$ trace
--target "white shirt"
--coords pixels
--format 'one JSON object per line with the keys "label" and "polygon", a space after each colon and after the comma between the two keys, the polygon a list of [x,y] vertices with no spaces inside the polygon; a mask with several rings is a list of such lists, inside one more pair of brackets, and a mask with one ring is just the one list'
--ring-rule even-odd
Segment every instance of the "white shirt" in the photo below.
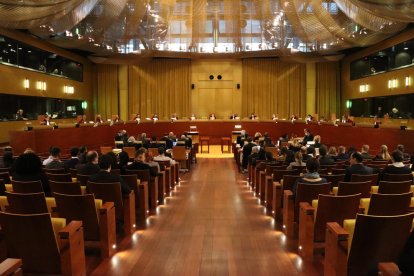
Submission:
{"label": "white shirt", "polygon": [[174,160],[171,158],[167,156],[163,155],[159,155],[153,158],[155,159],[153,160],[158,161],[170,161],[170,164],[173,165],[176,163],[175,160]]}
{"label": "white shirt", "polygon": [[52,156],[49,156],[48,158],[43,161],[43,166],[45,166],[52,162],[54,160]]}

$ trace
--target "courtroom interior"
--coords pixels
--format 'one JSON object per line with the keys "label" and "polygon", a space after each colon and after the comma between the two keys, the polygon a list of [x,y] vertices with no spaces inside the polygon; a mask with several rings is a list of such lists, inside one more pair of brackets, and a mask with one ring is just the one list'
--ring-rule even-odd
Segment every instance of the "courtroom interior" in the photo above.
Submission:
{"label": "courtroom interior", "polygon": [[0,275],[20,275],[24,274],[57,275],[414,275],[414,5],[411,1],[315,0],[310,1],[240,0],[31,0],[11,1],[0,1]]}

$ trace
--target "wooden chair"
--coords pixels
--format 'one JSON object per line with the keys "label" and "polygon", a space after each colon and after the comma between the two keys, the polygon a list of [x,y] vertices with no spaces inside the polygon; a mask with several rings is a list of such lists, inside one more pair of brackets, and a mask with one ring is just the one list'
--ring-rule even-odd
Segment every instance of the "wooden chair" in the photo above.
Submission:
{"label": "wooden chair", "polygon": [[408,191],[407,193],[395,194],[385,194],[373,193],[370,198],[361,198],[361,204],[365,209],[365,214],[371,215],[382,216],[390,216],[407,214],[410,209],[411,200],[413,193]]}
{"label": "wooden chair", "polygon": [[343,169],[348,165],[344,164],[347,162],[345,161],[335,161],[336,168],[339,169]]}
{"label": "wooden chair", "polygon": [[57,211],[60,217],[65,218],[68,222],[75,221],[82,221],[84,236],[84,240],[90,242],[94,247],[97,243],[101,251],[101,257],[106,258],[112,256],[116,251],[116,234],[115,211],[114,202],[106,202],[103,206],[101,200],[96,201],[93,194],[79,195],[66,195],[58,193],[54,193]]}
{"label": "wooden chair", "polygon": [[[46,200],[45,194],[43,192],[37,193],[14,193],[6,192],[6,194],[8,205],[6,209],[8,212],[18,214],[37,214],[48,213],[52,211],[48,207]],[[56,205],[54,203],[49,205]],[[52,201],[54,200],[50,198]]]}
{"label": "wooden chair", "polygon": [[336,195],[341,196],[357,194],[361,193],[361,197],[364,198],[369,198],[371,195],[371,183],[370,181],[367,181],[363,182],[340,182],[338,183],[338,187],[334,187],[332,192]]}
{"label": "wooden chair", "polygon": [[160,170],[165,172],[165,177],[166,181],[165,186],[165,190],[166,196],[169,196],[171,191],[171,188],[174,187],[174,171],[173,171],[171,166],[170,161],[156,161],[160,166]]}
{"label": "wooden chair", "polygon": [[396,263],[390,262],[383,262],[378,264],[378,275],[385,276],[398,276],[402,275],[402,273]]}
{"label": "wooden chair", "polygon": [[134,174],[130,174],[132,175],[121,175],[122,178],[129,186],[134,192],[135,196],[135,200],[136,214],[139,222],[142,224],[148,216],[149,211],[148,196],[148,182],[142,182],[138,180],[136,175]]}
{"label": "wooden chair", "polygon": [[384,174],[382,180],[394,182],[407,181],[413,181],[413,175],[411,174]]}
{"label": "wooden chair", "polygon": [[305,173],[306,171],[306,166],[302,166],[294,165],[293,164],[292,169],[298,171],[299,175],[301,173]]}
{"label": "wooden chair", "polygon": [[69,172],[70,172],[72,178],[77,178],[77,169],[75,168],[69,168]]}
{"label": "wooden chair", "polygon": [[22,261],[21,259],[7,258],[7,259],[0,263],[0,275],[3,276],[12,276],[10,275],[18,276],[22,275]]}
{"label": "wooden chair", "polygon": [[79,221],[73,221],[67,225],[60,218],[61,223],[58,228],[58,224],[52,225],[57,220],[51,219],[50,214],[19,215],[0,212],[0,219],[7,250],[7,257],[16,258],[21,258],[23,263],[23,273],[53,274],[70,275],[86,275],[86,271],[82,223]]}
{"label": "wooden chair", "polygon": [[111,150],[114,149],[110,146],[101,146],[100,148],[100,152],[102,155],[106,154],[113,151]]}
{"label": "wooden chair", "polygon": [[321,168],[322,170],[325,169],[327,170],[327,173],[325,174],[332,173],[332,170],[338,167],[337,166],[336,164],[333,165],[320,165],[319,174],[321,174]]}
{"label": "wooden chair", "polygon": [[155,209],[158,205],[158,177],[152,178],[150,176],[150,172],[147,170],[126,170],[127,175],[128,174],[135,174],[140,181],[141,183],[146,182],[148,183],[148,200],[150,209]]}
{"label": "wooden chair", "polygon": [[332,186],[331,188],[336,187],[337,187],[339,182],[344,181],[345,177],[345,174],[321,174],[320,176],[321,178],[325,178],[328,182],[330,182]]}
{"label": "wooden chair", "polygon": [[77,181],[79,181],[82,186],[86,186],[89,180],[90,176],[91,175],[84,175],[78,174],[76,175]]}
{"label": "wooden chair", "polygon": [[158,150],[158,148],[148,148],[148,152],[151,153],[153,157],[155,157],[159,155]]}
{"label": "wooden chair", "polygon": [[109,202],[113,202],[115,206],[116,214],[116,219],[124,222],[124,233],[127,235],[132,235],[136,227],[135,222],[135,195],[133,190],[129,195],[123,197],[121,193],[121,188],[120,183],[95,183],[89,181],[88,183],[90,192],[94,194],[95,198],[102,199],[104,203]]}
{"label": "wooden chair", "polygon": [[312,200],[317,199],[320,194],[330,195],[330,183],[318,184],[310,184],[298,183],[295,198],[291,190],[284,190],[283,215],[283,228],[285,232],[288,237],[295,237],[295,223],[298,222],[299,208],[299,203],[303,202],[307,202],[311,205]]}
{"label": "wooden chair", "polygon": [[332,174],[336,175],[337,174],[345,174],[346,169],[339,169],[336,168],[332,169]]}
{"label": "wooden chair", "polygon": [[188,159],[188,154],[185,146],[176,146],[172,149],[172,153],[173,159],[177,161],[180,165],[180,170],[189,171],[190,169],[191,163],[189,157]]}
{"label": "wooden chair", "polygon": [[379,177],[379,175],[377,174],[364,175],[358,174],[352,174],[351,177],[351,182],[361,182],[370,181],[371,183],[371,185],[377,185]]}
{"label": "wooden chair", "polygon": [[123,147],[123,151],[127,153],[130,159],[130,160],[135,158],[136,148],[134,147]]}
{"label": "wooden chair", "polygon": [[4,184],[10,184],[11,182],[11,180],[9,172],[1,172],[0,175],[0,179],[3,180]]}
{"label": "wooden chair", "polygon": [[13,168],[10,167],[6,168],[0,168],[0,173],[5,173],[3,172],[11,173],[12,169]]}
{"label": "wooden chair", "polygon": [[388,181],[380,181],[378,186],[372,186],[371,189],[372,193],[391,194],[395,194],[406,193],[410,191],[413,183],[411,180],[407,180],[409,181],[392,182]]}
{"label": "wooden chair", "polygon": [[6,187],[4,183],[3,179],[0,179],[0,196],[4,196],[6,191]]}
{"label": "wooden chair", "polygon": [[62,168],[56,169],[51,169],[43,168],[43,170],[45,173],[56,174],[66,174],[66,169]]}
{"label": "wooden chair", "polygon": [[414,215],[414,213],[398,216],[374,216],[357,214],[356,220],[345,220],[343,228],[337,222],[327,223],[324,270],[324,275],[377,275],[377,266],[379,262],[396,262],[411,231]]}
{"label": "wooden chair", "polygon": [[79,181],[73,182],[65,182],[49,181],[49,183],[51,190],[52,194],[57,193],[69,195],[81,195],[85,193],[83,192]]}
{"label": "wooden chair", "polygon": [[49,181],[64,182],[70,182],[72,181],[72,177],[70,173],[62,174],[58,174],[46,173],[47,177],[48,177]]}
{"label": "wooden chair", "polygon": [[373,163],[369,164],[369,168],[370,167],[377,170],[377,171],[381,171],[387,167],[389,165],[387,164],[371,164]]}
{"label": "wooden chair", "polygon": [[273,182],[272,185],[272,208],[273,214],[275,218],[281,218],[282,216],[282,212],[281,212],[283,205],[283,197],[284,191],[288,190],[292,190],[292,188],[297,179],[301,178],[301,176],[299,175],[287,175],[287,174],[283,176],[283,182],[281,183],[277,182]]}
{"label": "wooden chair", "polygon": [[315,249],[324,247],[326,228],[326,223],[331,222],[336,222],[342,226],[344,219],[354,219],[359,209],[361,194],[345,196],[336,196],[319,194],[318,200],[313,200],[311,205],[307,202],[300,202],[299,223],[299,254],[305,258],[313,257],[314,251]]}
{"label": "wooden chair", "polygon": [[44,192],[43,189],[42,184],[40,180],[36,181],[18,181],[12,180],[12,182],[13,192],[20,193],[35,193]]}

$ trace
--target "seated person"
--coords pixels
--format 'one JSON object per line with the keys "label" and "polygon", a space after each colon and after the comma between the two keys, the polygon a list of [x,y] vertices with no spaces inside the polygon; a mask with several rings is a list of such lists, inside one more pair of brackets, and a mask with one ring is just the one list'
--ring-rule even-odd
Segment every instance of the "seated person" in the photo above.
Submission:
{"label": "seated person", "polygon": [[117,123],[118,123],[122,122],[119,117],[118,115],[115,115],[111,121],[112,124]]}
{"label": "seated person", "polygon": [[121,130],[116,134],[115,138],[115,141],[121,141],[125,143],[128,141],[128,135],[126,130]]}
{"label": "seated person", "polygon": [[[99,161],[98,162],[100,169],[98,172],[90,176],[89,181],[96,183],[114,183],[119,182],[121,185],[121,191],[122,195],[129,195],[131,191],[131,190],[129,186],[120,176],[115,174],[111,174],[111,167],[112,157],[106,154],[99,157]],[[89,193],[89,182],[86,188],[86,189]]]}
{"label": "seated person", "polygon": [[148,170],[150,174],[151,177],[155,177],[159,174],[155,171],[150,169],[152,168],[146,163],[145,164],[146,158],[146,153],[145,155],[146,150],[145,148],[141,148],[136,151],[134,162],[126,167],[129,170]]}
{"label": "seated person", "polygon": [[61,150],[57,147],[53,147],[51,151],[51,154],[52,160],[46,165],[45,166],[46,169],[59,169],[64,168],[64,164],[61,162],[60,157]]}
{"label": "seated person", "polygon": [[159,146],[157,141],[157,137],[156,136],[152,136],[151,139],[151,140],[148,145],[148,148],[158,148]]}
{"label": "seated person", "polygon": [[402,152],[398,150],[394,150],[391,155],[393,163],[389,165],[383,169],[380,176],[381,178],[386,174],[411,174],[411,169],[404,164],[403,161],[403,154]]}
{"label": "seated person", "polygon": [[278,115],[277,114],[273,114],[271,119],[274,120],[272,121],[278,120]]}
{"label": "seated person", "polygon": [[380,160],[389,161],[391,160],[391,156],[388,151],[388,147],[385,145],[381,145],[380,148],[380,152],[376,157],[375,155],[374,160]]}
{"label": "seated person", "polygon": [[314,141],[313,147],[316,148],[320,148],[321,144],[321,136],[319,135],[315,135],[314,138],[313,142]]}
{"label": "seated person", "polygon": [[314,140],[314,138],[313,134],[311,134],[310,130],[306,128],[304,130],[304,137],[302,143],[304,145],[308,144],[306,143],[309,142]]}
{"label": "seated person", "polygon": [[237,120],[241,118],[235,113],[231,115],[230,118],[230,119],[235,120]]}
{"label": "seated person", "polygon": [[308,122],[315,120],[313,119],[315,118],[311,115],[309,114],[305,117],[305,121]]}
{"label": "seated person", "polygon": [[405,146],[402,144],[398,144],[397,146],[397,150],[401,151],[403,153],[404,159],[409,160],[410,160],[410,156],[411,158],[410,154],[406,153],[405,150]]}
{"label": "seated person", "polygon": [[170,161],[170,165],[173,165],[177,162],[171,158],[165,155],[165,151],[164,147],[159,147],[158,150],[159,155],[153,158],[155,162],[156,161]]}
{"label": "seated person", "polygon": [[97,125],[103,123],[104,123],[104,122],[100,114],[97,114],[95,120],[95,125]]}
{"label": "seated person", "polygon": [[3,155],[0,159],[0,168],[10,168],[12,167],[14,162],[13,151],[12,147],[8,146],[7,145],[4,149],[3,147]]}
{"label": "seated person", "polygon": [[18,109],[16,113],[16,120],[26,120],[28,119],[23,116],[23,111],[24,113],[23,109]]}
{"label": "seated person", "polygon": [[258,117],[255,113],[251,113],[250,117],[249,118],[250,120],[254,120],[258,119]]}
{"label": "seated person", "polygon": [[345,177],[344,181],[349,182],[351,181],[351,178],[352,174],[356,174],[369,175],[374,173],[374,172],[373,168],[368,167],[363,164],[362,163],[363,159],[360,153],[356,152],[355,152],[351,154],[350,162],[350,166],[346,168],[345,173]]}
{"label": "seated person", "polygon": [[154,161],[154,158],[151,152],[149,152],[146,148],[145,151],[145,157],[146,155],[145,163],[147,163],[151,168],[151,170],[155,171],[158,175],[160,172],[160,167],[158,162]]}
{"label": "seated person", "polygon": [[306,167],[307,171],[304,175],[295,182],[292,188],[292,191],[293,195],[296,195],[297,186],[299,183],[312,185],[313,184],[320,184],[327,183],[327,181],[325,178],[321,178],[318,172],[319,168],[319,164],[318,160],[314,158],[310,158],[306,163]]}
{"label": "seated person", "polygon": [[45,125],[49,126],[50,124],[50,117],[47,113],[45,116],[44,114],[44,119],[42,120],[40,124],[43,125]]}
{"label": "seated person", "polygon": [[97,174],[100,170],[100,168],[98,164],[98,153],[95,151],[89,151],[86,156],[86,163],[84,164],[79,164],[76,166],[77,172],[78,174],[83,175],[90,175]]}
{"label": "seated person", "polygon": [[155,122],[159,120],[159,118],[157,114],[154,114],[151,119],[152,120]]}
{"label": "seated person", "polygon": [[172,120],[170,121],[177,121],[179,119],[176,113],[174,113],[172,114],[170,119]]}
{"label": "seated person", "polygon": [[50,189],[48,179],[46,175],[42,169],[42,164],[40,158],[36,154],[31,151],[25,151],[25,153],[19,156],[16,160],[14,165],[13,180],[20,181],[36,181],[40,180],[42,184],[43,190],[46,196],[51,196]]}
{"label": "seated person", "polygon": [[79,153],[79,148],[77,147],[72,147],[70,151],[71,159],[70,159],[65,162],[64,163],[64,167],[68,169],[71,168],[75,168],[78,163],[79,163],[79,159],[78,155]]}
{"label": "seated person", "polygon": [[294,115],[291,115],[290,119],[292,122],[298,119],[298,117],[297,116],[293,114]]}
{"label": "seated person", "polygon": [[214,113],[213,113],[209,115],[209,120],[216,120],[216,117]]}
{"label": "seated person", "polygon": [[364,160],[372,159],[373,157],[368,153],[370,148],[369,145],[363,145],[361,149],[361,155]]}
{"label": "seated person", "polygon": [[334,159],[327,155],[327,147],[325,145],[321,145],[319,149],[319,160],[318,160],[320,165],[334,165],[335,163]]}
{"label": "seated person", "polygon": [[81,115],[80,117],[79,115],[76,125],[79,126],[81,124],[85,124],[87,123],[86,119],[86,115]]}
{"label": "seated person", "polygon": [[195,114],[191,114],[190,119],[192,121],[196,120],[196,118]]}
{"label": "seated person", "polygon": [[139,113],[138,113],[134,116],[133,121],[137,121],[135,122],[140,123],[141,119],[141,117]]}
{"label": "seated person", "polygon": [[306,164],[307,163],[303,162],[303,157],[301,152],[299,151],[297,152],[296,152],[294,156],[295,160],[294,162],[291,162],[287,168],[287,170],[292,170],[293,168],[293,166],[306,166]]}
{"label": "seated person", "polygon": [[339,146],[338,148],[338,152],[336,160],[340,161],[343,160],[347,160],[349,159],[349,155],[346,152],[346,148],[343,146]]}

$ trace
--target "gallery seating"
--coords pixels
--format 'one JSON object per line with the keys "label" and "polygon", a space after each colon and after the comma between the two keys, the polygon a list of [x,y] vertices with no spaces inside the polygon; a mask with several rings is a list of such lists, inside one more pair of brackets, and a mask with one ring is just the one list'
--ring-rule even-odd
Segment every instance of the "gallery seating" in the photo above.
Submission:
{"label": "gallery seating", "polygon": [[396,262],[401,251],[411,231],[414,216],[414,212],[409,214],[397,216],[376,216],[357,214],[356,220],[345,220],[342,228],[337,222],[327,223],[324,269],[324,275],[377,275],[377,267],[379,262]]}
{"label": "gallery seating", "polygon": [[109,202],[113,202],[115,206],[116,215],[116,219],[123,222],[123,229],[125,235],[131,235],[135,230],[136,225],[135,210],[135,195],[133,190],[130,194],[123,197],[121,193],[121,188],[120,183],[95,183],[89,181],[88,183],[90,192],[94,194],[96,199],[102,199],[104,203]]}
{"label": "gallery seating", "polygon": [[67,222],[76,221],[82,221],[85,244],[87,245],[91,244],[100,248],[102,258],[106,258],[112,256],[116,251],[116,234],[115,211],[115,207],[113,202],[107,202],[103,205],[101,200],[96,200],[93,194],[81,195],[67,195],[58,193],[54,193],[57,211],[60,217],[65,218]]}
{"label": "gallery seating", "polygon": [[81,221],[73,221],[67,225],[65,219],[55,219],[50,217],[50,214],[39,214],[23,215],[0,212],[0,219],[7,249],[7,257],[12,258],[22,258],[23,267],[23,273],[44,274],[77,275],[86,275],[86,270],[83,235],[83,229]]}

